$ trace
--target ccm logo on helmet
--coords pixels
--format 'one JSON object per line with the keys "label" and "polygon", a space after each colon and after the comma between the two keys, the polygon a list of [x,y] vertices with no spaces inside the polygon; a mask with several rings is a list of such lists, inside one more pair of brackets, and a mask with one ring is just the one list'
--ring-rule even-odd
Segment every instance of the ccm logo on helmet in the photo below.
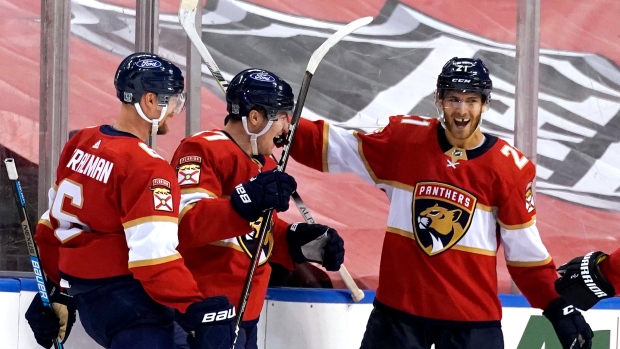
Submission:
{"label": "ccm logo on helmet", "polygon": [[235,313],[235,308],[230,308],[232,309],[215,312],[205,313],[203,318],[202,323],[208,323],[226,320],[229,319],[234,318],[236,314]]}
{"label": "ccm logo on helmet", "polygon": [[261,73],[254,73],[250,75],[251,78],[255,80],[269,82],[274,82],[275,80],[275,78],[270,75],[266,73]]}
{"label": "ccm logo on helmet", "polygon": [[161,62],[153,59],[143,59],[145,60],[141,60],[136,63],[136,66],[143,68],[154,68],[161,67]]}
{"label": "ccm logo on helmet", "polygon": [[451,82],[460,83],[470,83],[471,81],[471,79],[455,78],[454,77],[451,81]]}

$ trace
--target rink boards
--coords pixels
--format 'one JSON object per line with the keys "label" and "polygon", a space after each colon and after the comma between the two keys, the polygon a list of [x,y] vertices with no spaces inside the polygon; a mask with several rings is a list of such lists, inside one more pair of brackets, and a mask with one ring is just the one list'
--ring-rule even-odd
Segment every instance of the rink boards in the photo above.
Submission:
{"label": "rink boards", "polygon": [[[266,349],[326,349],[330,348],[345,349],[358,348],[363,335],[367,319],[371,311],[375,291],[365,291],[366,297],[359,303],[352,303],[346,290],[271,288],[268,294],[259,324],[259,348]],[[504,317],[502,324],[507,349],[561,349],[549,322],[542,315],[540,310],[530,308],[526,300],[520,295],[500,295],[503,307]],[[31,279],[22,279],[0,278],[0,325],[0,338],[3,338],[2,349],[17,349],[36,348],[37,345],[24,318],[24,314],[36,290],[35,282]],[[594,349],[618,348],[618,338],[620,318],[620,298],[607,299],[583,314],[595,332]],[[85,333],[78,320],[64,348],[73,349],[100,348]]]}

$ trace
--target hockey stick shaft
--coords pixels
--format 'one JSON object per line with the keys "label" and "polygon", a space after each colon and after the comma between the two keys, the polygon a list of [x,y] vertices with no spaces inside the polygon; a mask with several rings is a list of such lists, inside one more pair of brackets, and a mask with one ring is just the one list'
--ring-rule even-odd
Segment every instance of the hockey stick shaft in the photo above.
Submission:
{"label": "hockey stick shaft", "polygon": [[[372,21],[373,17],[367,17],[356,20],[350,23],[333,34],[311,55],[301,86],[294,109],[292,118],[286,140],[277,170],[280,171],[285,171],[290,152],[290,147],[294,139],[296,128],[299,122],[301,114],[309,88],[311,80],[318,65],[329,50],[343,38],[359,28],[366,25]],[[263,215],[259,234],[257,247],[252,259],[251,265],[246,278],[238,309],[238,313],[236,321],[236,329],[237,333],[245,311],[251,288],[251,282],[260,258],[260,253],[265,240],[267,227],[272,218],[272,210],[267,210]]]}
{"label": "hockey stick shaft", "polygon": [[[228,86],[228,82],[224,78],[219,68],[200,37],[195,26],[195,18],[198,4],[198,0],[183,0],[179,12],[179,19],[190,40],[201,56],[211,73],[218,83],[225,95]],[[364,298],[364,294],[357,285],[343,264],[339,270],[339,273],[345,284],[350,291],[353,300],[357,302]],[[306,206],[297,192],[293,193],[293,199],[299,211],[306,220],[307,223],[315,223]],[[312,220],[308,221],[308,216]]]}
{"label": "hockey stick shaft", "polygon": [[[13,183],[13,191],[18,211],[19,218],[21,222],[21,226],[27,246],[39,293],[44,306],[53,310],[50,301],[48,292],[45,284],[47,278],[42,269],[39,256],[38,250],[34,241],[30,222],[27,215],[25,198],[22,189],[13,157],[4,160],[9,180]],[[55,349],[61,349],[64,347],[57,337],[53,342]]]}
{"label": "hockey stick shaft", "polygon": [[[351,292],[351,296],[354,302],[358,302],[362,300],[365,296],[364,292],[360,289],[348,271],[344,264],[342,264],[339,270],[339,274],[346,286],[349,290]],[[307,223],[311,224],[315,224],[316,222],[305,204],[297,192],[291,194],[294,202],[299,211],[304,218]]]}

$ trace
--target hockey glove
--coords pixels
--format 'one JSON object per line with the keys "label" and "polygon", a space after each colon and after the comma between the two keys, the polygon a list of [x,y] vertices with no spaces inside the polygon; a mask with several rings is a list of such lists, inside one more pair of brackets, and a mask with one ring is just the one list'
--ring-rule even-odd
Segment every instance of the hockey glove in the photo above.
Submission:
{"label": "hockey glove", "polygon": [[289,246],[289,251],[295,263],[302,263],[310,261],[320,263],[327,271],[338,271],[341,265],[344,261],[344,256],[345,252],[343,239],[338,235],[337,231],[327,226],[319,224],[295,223],[289,226],[287,234],[287,239]]}
{"label": "hockey glove", "polygon": [[609,256],[605,253],[598,251],[589,253],[584,256],[578,257],[559,267],[557,270],[562,276],[555,281],[555,288],[558,293],[571,304],[580,309],[585,310],[589,309],[602,299],[612,297],[616,294],[614,287],[605,279],[599,268],[599,264]]}
{"label": "hockey glove", "polygon": [[278,171],[267,171],[259,174],[248,182],[237,185],[233,190],[231,197],[231,203],[236,212],[242,217],[250,222],[256,221],[261,215],[262,211],[274,209],[279,212],[288,211],[290,197],[297,187],[295,179],[286,173]]}
{"label": "hockey glove", "polygon": [[191,349],[228,349],[232,348],[235,334],[235,311],[234,307],[225,296],[214,296],[206,299],[200,302],[192,303],[187,309],[185,315],[186,319],[191,331],[188,336],[188,344]]}
{"label": "hockey glove", "polygon": [[586,322],[581,313],[573,306],[569,304],[563,298],[558,298],[552,301],[543,314],[551,322],[561,344],[563,349],[590,349],[592,345],[593,332],[590,327]]}
{"label": "hockey glove", "polygon": [[49,290],[48,294],[53,309],[44,306],[39,292],[37,293],[26,312],[25,317],[31,328],[38,344],[45,348],[51,348],[55,339],[59,339],[64,344],[70,333],[73,325],[76,320],[76,307],[72,297],[65,293],[61,292],[59,287],[52,283],[48,283],[47,289]]}

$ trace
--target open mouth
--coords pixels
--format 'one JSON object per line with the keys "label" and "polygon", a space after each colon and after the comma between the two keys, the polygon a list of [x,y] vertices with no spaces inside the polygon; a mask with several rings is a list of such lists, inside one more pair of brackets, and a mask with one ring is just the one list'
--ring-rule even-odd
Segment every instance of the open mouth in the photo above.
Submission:
{"label": "open mouth", "polygon": [[457,127],[465,127],[469,124],[470,120],[471,119],[459,118],[454,118],[454,122]]}

